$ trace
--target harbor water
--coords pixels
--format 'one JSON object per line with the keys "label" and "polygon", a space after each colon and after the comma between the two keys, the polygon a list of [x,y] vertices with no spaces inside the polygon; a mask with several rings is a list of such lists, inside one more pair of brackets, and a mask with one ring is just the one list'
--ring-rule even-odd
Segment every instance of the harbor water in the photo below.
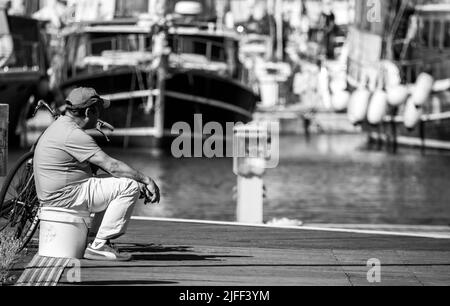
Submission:
{"label": "harbor water", "polygon": [[[399,153],[395,155],[382,151],[367,150],[367,138],[363,135],[316,135],[308,141],[300,136],[284,136],[280,141],[281,150],[279,167],[266,171],[265,180],[267,195],[264,207],[264,220],[287,218],[308,223],[433,225],[450,225],[450,178],[450,154],[439,152],[427,152],[423,156],[419,150],[400,149]],[[176,159],[156,149],[125,149],[106,149],[109,154],[122,160],[156,179],[161,186],[163,199],[159,206],[145,206],[140,202],[134,213],[139,216],[224,221],[235,221],[236,204],[233,198],[233,188],[236,183],[236,178],[232,171],[232,159],[220,159],[192,158]],[[10,153],[10,168],[21,152],[14,151]]]}

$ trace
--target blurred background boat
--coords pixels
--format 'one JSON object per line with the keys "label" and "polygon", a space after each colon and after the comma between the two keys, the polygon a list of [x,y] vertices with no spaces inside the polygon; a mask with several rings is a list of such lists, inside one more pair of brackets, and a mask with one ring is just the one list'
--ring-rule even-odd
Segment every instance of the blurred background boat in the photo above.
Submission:
{"label": "blurred background boat", "polygon": [[[367,20],[371,7],[369,1],[356,1],[356,20],[349,32],[348,81],[351,89],[365,90],[370,93],[367,99],[355,101],[367,116],[363,121],[363,125],[371,140],[386,142],[395,148],[397,144],[417,146],[439,149],[450,149],[450,97],[448,92],[450,75],[450,5],[441,1],[432,4],[428,1],[387,1],[380,1],[381,7],[380,21],[374,22]],[[362,118],[352,116],[355,124]],[[377,92],[378,98],[374,97]]]}
{"label": "blurred background boat", "polygon": [[[195,126],[201,126],[202,122],[195,122],[194,115],[201,114],[204,122],[219,122],[226,131],[226,123],[247,123],[252,120],[259,96],[250,86],[248,75],[239,58],[239,38],[236,32],[217,27],[214,1],[203,1],[168,1],[164,16],[149,14],[151,1],[143,1],[148,7],[132,7],[139,12],[139,17],[116,16],[100,21],[85,20],[90,6],[86,4],[85,10],[77,6],[75,20],[80,20],[68,26],[62,32],[63,45],[62,60],[57,73],[60,77],[57,81],[62,96],[66,96],[73,88],[81,86],[97,88],[98,93],[112,100],[112,107],[102,113],[102,118],[114,125],[117,129],[109,135],[113,142],[127,147],[131,145],[151,145],[155,139],[172,138],[171,129],[176,122],[187,122],[193,132]],[[117,8],[103,11],[117,11]],[[38,134],[35,128],[34,138]],[[78,18],[78,13],[85,18]]]}
{"label": "blurred background boat", "polygon": [[[170,18],[157,22],[150,16],[156,11],[152,5],[154,1],[102,0],[81,1],[25,0],[27,15],[46,20],[46,32],[52,37],[46,45],[50,45],[52,64],[48,75],[52,88],[62,88],[63,94],[53,93],[55,105],[62,106],[64,92],[79,84],[91,84],[113,100],[113,108],[103,115],[118,128],[112,138],[117,146],[104,148],[111,154],[154,176],[164,190],[172,190],[164,195],[164,205],[155,208],[139,205],[135,215],[231,221],[236,219],[232,189],[236,182],[231,159],[177,158],[156,148],[122,150],[137,141],[148,145],[157,133],[164,139],[171,121],[193,119],[193,111],[204,114],[203,121],[244,121],[251,117],[281,123],[280,165],[266,173],[267,198],[265,205],[265,220],[289,218],[311,223],[343,223],[447,225],[449,221],[448,189],[444,183],[449,159],[448,152],[430,152],[425,156],[414,150],[404,149],[396,155],[378,150],[367,150],[366,134],[359,133],[361,124],[376,139],[391,141],[395,130],[398,143],[407,135],[420,143],[420,119],[434,119],[443,127],[449,126],[440,115],[445,115],[447,102],[445,80],[448,69],[446,62],[448,30],[445,7],[433,11],[433,6],[413,5],[413,15],[422,18],[423,34],[408,34],[412,18],[397,18],[403,10],[408,17],[411,9],[401,6],[412,1],[381,1],[380,21],[367,22],[368,13],[374,2],[355,0],[330,1],[268,0],[217,0],[214,10],[206,1],[201,15]],[[27,120],[27,131],[31,140],[53,121],[44,111],[34,120]],[[166,55],[164,95],[159,95],[159,60]],[[420,106],[405,101],[412,96],[423,96],[431,89],[433,100]],[[430,71],[422,65],[429,51],[437,61]],[[350,100],[355,101],[357,122],[348,119]],[[430,122],[425,122],[425,145],[431,144]],[[11,167],[23,151],[13,148],[10,155]],[[408,125],[415,122],[412,133],[405,126],[404,113],[408,109]],[[158,104],[161,97],[165,99],[164,117]],[[175,12],[175,2],[169,2],[168,11]],[[238,104],[256,99],[256,110],[252,111],[253,102]],[[308,129],[311,137],[297,135]],[[448,137],[449,133],[444,129],[439,137]],[[172,50],[167,54],[162,40]],[[385,30],[397,28],[393,35]],[[427,44],[420,40],[428,34]],[[357,20],[353,21],[355,4]],[[401,38],[415,37],[409,42]],[[27,104],[32,105],[34,93]],[[167,109],[169,103],[177,108]]]}
{"label": "blurred background boat", "polygon": [[[350,21],[349,1],[335,1],[332,6],[336,14],[323,15],[321,1],[292,1],[276,0],[240,1],[217,0],[193,1],[166,1],[142,0],[138,1],[110,0],[82,1],[36,0],[25,3],[25,13],[48,22],[49,44],[51,63],[49,78],[56,106],[64,104],[64,95],[72,88],[81,84],[101,87],[98,91],[114,100],[114,108],[103,114],[118,127],[111,137],[115,143],[126,146],[135,141],[146,144],[151,140],[165,138],[174,122],[185,121],[194,126],[192,113],[202,113],[204,121],[231,122],[247,122],[255,118],[282,121],[282,132],[303,133],[303,122],[313,115],[317,131],[328,130],[327,125],[334,131],[359,131],[349,124],[342,126],[344,114],[334,114],[323,87],[315,84],[318,79],[324,79],[335,72],[316,67],[317,61],[307,62],[298,59],[298,53],[303,56],[309,51],[323,51],[321,39],[313,40],[320,36],[315,29],[335,15],[336,26],[330,25],[330,30],[345,29]],[[21,133],[23,146],[33,142],[51,121],[51,117],[42,111],[36,118],[27,120]],[[159,46],[160,50],[170,50],[172,54],[165,54],[164,77],[160,77],[159,61],[155,47],[163,24],[167,24],[167,34],[163,42],[167,48]],[[337,57],[341,51],[344,32],[335,31],[338,35],[329,40]],[[307,78],[307,90],[295,90]],[[166,2],[165,14],[158,13],[160,3]],[[171,16],[161,24],[157,23],[164,15]],[[160,86],[165,87],[161,95]]]}
{"label": "blurred background boat", "polygon": [[[357,132],[351,125],[363,126],[372,140],[437,148],[449,148],[448,111],[449,38],[448,33],[449,6],[446,1],[382,1],[375,8],[371,1],[291,1],[287,0],[235,1],[219,0],[189,1],[167,1],[162,15],[157,0],[127,1],[121,0],[67,1],[68,17],[64,22],[59,9],[49,9],[64,1],[40,0],[48,6],[26,4],[26,11],[61,28],[52,41],[60,42],[62,51],[52,58],[51,85],[61,90],[55,100],[62,105],[62,97],[73,87],[81,85],[99,87],[99,91],[114,100],[114,107],[103,115],[118,127],[112,137],[117,143],[127,146],[131,139],[146,143],[150,139],[167,137],[174,122],[187,121],[192,129],[195,125],[193,113],[202,113],[205,121],[230,122],[247,122],[255,118],[280,120],[283,130],[304,130],[300,126],[316,125],[320,133],[325,125],[336,126],[335,130]],[[30,122],[28,131],[38,133],[43,118]],[[417,97],[427,95],[427,82],[433,85],[426,101],[413,102]],[[349,116],[349,126],[342,126],[346,111]],[[165,39],[157,38],[164,32]],[[171,16],[162,22],[162,16]],[[55,58],[61,61],[55,65]]]}
{"label": "blurred background boat", "polygon": [[11,144],[18,144],[15,134],[21,115],[26,108],[26,106],[32,96],[44,96],[48,93],[47,70],[49,64],[45,48],[45,38],[42,32],[43,24],[35,19],[22,16],[11,16],[7,15],[5,7],[0,7],[0,103],[10,104],[10,140]]}

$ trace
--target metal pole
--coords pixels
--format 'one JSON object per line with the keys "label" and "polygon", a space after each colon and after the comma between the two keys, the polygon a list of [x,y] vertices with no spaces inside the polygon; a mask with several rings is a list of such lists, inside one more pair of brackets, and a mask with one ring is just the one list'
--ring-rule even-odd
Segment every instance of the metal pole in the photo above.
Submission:
{"label": "metal pole", "polygon": [[[159,51],[161,52],[159,65],[157,69],[157,86],[159,93],[156,100],[155,113],[155,125],[157,133],[156,138],[162,138],[164,134],[165,95],[166,81],[168,65],[168,54],[166,54],[167,44],[167,37],[168,33],[167,24],[163,24],[162,28],[159,33],[155,33],[160,37],[157,38],[160,44],[162,44]],[[168,10],[168,0],[159,0],[158,6],[158,10],[157,14],[159,19],[161,20],[166,18]]]}
{"label": "metal pole", "polygon": [[426,137],[425,128],[426,130],[425,123],[426,125],[425,121],[421,120],[419,126],[419,130],[421,142],[421,153],[424,154],[426,153]]}
{"label": "metal pole", "polygon": [[274,9],[276,24],[277,47],[276,52],[276,59],[279,61],[283,61],[284,48],[283,47],[283,1],[281,0],[276,0]]}

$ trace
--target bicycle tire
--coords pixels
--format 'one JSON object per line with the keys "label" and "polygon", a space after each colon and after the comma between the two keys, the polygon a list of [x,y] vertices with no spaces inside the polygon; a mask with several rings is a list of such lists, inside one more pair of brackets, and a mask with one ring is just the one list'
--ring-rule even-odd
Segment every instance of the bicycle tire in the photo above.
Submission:
{"label": "bicycle tire", "polygon": [[[6,219],[6,224],[0,227],[0,231],[3,231],[8,228],[13,229],[14,237],[20,241],[20,245],[19,252],[23,250],[31,240],[35,233],[39,224],[39,220],[37,214],[39,206],[39,202],[37,198],[34,182],[32,163],[34,152],[28,152],[22,156],[9,173],[5,180],[0,193],[0,219],[2,218]],[[18,186],[19,191],[17,197],[7,200],[10,202],[5,204],[9,191],[16,179],[18,179],[20,185],[26,182],[26,186]],[[22,195],[25,195],[23,200],[27,201],[20,204],[23,208],[19,209],[19,200],[21,200]],[[24,165],[26,170],[25,175],[19,172]],[[31,165],[25,165],[31,161]],[[14,228],[16,224],[18,227]],[[25,226],[28,224],[28,228]]]}

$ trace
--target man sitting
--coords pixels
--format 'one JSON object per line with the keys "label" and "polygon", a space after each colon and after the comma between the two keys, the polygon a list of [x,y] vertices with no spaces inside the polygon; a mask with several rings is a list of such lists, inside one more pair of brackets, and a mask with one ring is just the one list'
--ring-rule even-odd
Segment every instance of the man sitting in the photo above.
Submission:
{"label": "man sitting", "polygon": [[[109,108],[109,101],[102,99],[93,88],[77,88],[72,91],[66,100],[67,106],[66,115],[58,118],[45,132],[40,139],[36,148],[34,160],[34,170],[37,194],[42,206],[47,207],[54,207],[79,211],[88,211],[95,214],[92,231],[96,236],[95,240],[86,248],[85,259],[100,260],[126,261],[131,259],[130,254],[121,254],[110,245],[110,240],[116,239],[125,233],[135,205],[141,193],[152,203],[159,203],[160,197],[159,189],[155,182],[150,178],[122,162],[107,155],[85,131],[96,127],[101,108]],[[113,176],[109,178],[96,178],[91,169],[92,164],[104,170]]]}

